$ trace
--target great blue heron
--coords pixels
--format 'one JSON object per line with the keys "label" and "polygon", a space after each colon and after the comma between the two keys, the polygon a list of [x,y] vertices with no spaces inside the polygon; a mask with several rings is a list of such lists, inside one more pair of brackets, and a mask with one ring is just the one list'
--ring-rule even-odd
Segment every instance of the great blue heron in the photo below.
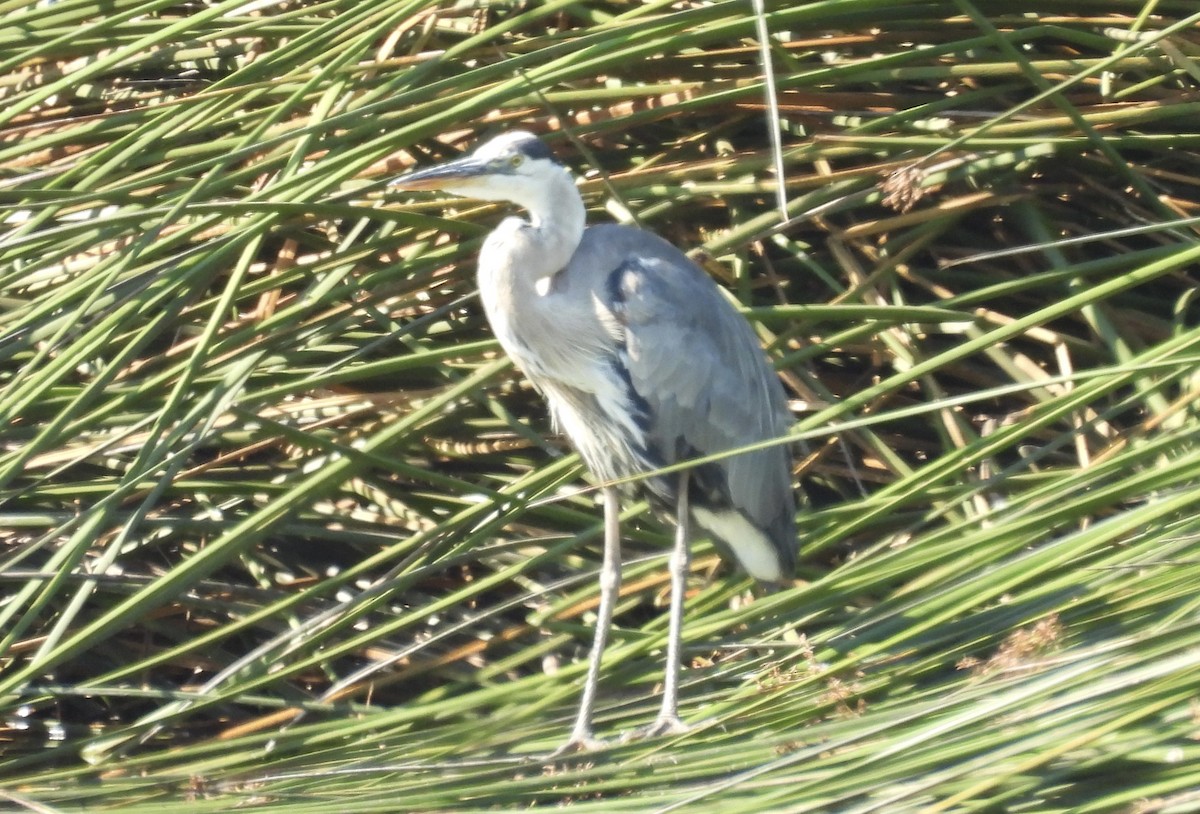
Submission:
{"label": "great blue heron", "polygon": [[[547,400],[556,426],[566,433],[595,477],[607,483],[699,457],[785,436],[792,421],[783,390],[747,322],[729,305],[711,279],[673,245],[646,231],[613,223],[585,228],[585,206],[570,174],[535,135],[516,130],[487,141],[466,157],[397,178],[391,186],[407,190],[437,189],[470,198],[509,201],[525,209],[530,219],[506,217],[484,242],[478,264],[478,285],[487,318],[502,347]],[[646,736],[687,731],[678,716],[678,682],[685,582],[689,564],[689,523],[693,519],[758,580],[777,583],[791,576],[796,559],[795,504],[790,475],[790,453],[780,444],[640,481],[655,501],[674,510],[677,526],[670,566],[672,593],[662,707],[654,723],[639,733]],[[564,751],[595,748],[592,718],[601,661],[621,580],[617,490],[604,486],[605,534],[598,618],[579,712]]]}

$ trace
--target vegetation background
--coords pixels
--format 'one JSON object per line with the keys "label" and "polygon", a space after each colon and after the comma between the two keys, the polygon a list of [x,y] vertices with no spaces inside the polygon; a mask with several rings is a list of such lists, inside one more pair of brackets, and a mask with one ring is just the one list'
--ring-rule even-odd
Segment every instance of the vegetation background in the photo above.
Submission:
{"label": "vegetation background", "polygon": [[[0,801],[13,811],[478,811],[566,804],[579,811],[971,811],[1200,811],[1200,266],[1200,15],[1194,0],[915,1],[723,2],[332,0],[0,0]],[[578,173],[594,220],[634,220],[695,252],[745,308],[786,381],[798,415],[801,568],[793,587],[764,597],[700,546],[688,601],[683,713],[695,732],[547,763],[570,727],[594,610],[600,512],[575,457],[549,435],[540,401],[497,351],[474,298],[473,254],[502,207],[383,193],[385,180],[517,125],[538,131]],[[611,736],[651,719],[664,642],[665,528],[636,504],[626,520],[627,576],[604,676],[598,728]],[[776,161],[782,164],[787,215],[778,211]]]}

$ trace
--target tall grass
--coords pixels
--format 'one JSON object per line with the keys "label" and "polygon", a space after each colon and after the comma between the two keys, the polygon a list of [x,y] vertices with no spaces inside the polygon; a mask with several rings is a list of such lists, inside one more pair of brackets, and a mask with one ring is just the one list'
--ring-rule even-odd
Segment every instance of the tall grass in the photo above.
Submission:
{"label": "tall grass", "polygon": [[[19,810],[475,811],[546,805],[601,811],[1189,811],[1199,806],[1200,544],[1200,240],[1200,15],[1190,1],[1056,0],[1028,10],[999,2],[769,2],[759,22],[748,3],[113,2],[0,2],[0,656],[0,797]],[[801,568],[794,586],[763,597],[699,545],[688,599],[683,713],[694,732],[546,764],[570,726],[597,596],[599,511],[576,458],[549,432],[540,399],[501,356],[474,301],[473,255],[502,208],[449,199],[387,196],[384,181],[515,125],[537,130],[578,171],[593,220],[633,220],[689,248],[745,308],[788,385],[798,417]],[[626,511],[626,577],[603,679],[598,727],[611,736],[651,719],[664,642],[665,530],[642,503]],[[756,22],[767,24],[780,120],[770,120]],[[783,164],[786,220],[776,204],[776,162]]]}

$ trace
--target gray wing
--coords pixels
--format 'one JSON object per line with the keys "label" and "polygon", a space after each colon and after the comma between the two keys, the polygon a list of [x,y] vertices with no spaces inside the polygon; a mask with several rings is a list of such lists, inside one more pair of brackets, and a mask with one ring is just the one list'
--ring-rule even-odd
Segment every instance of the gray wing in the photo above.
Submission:
{"label": "gray wing", "polygon": [[[639,237],[608,277],[604,299],[621,331],[619,356],[633,391],[646,402],[648,419],[646,430],[648,451],[665,464],[722,451],[785,435],[792,422],[783,389],[748,323],[723,296],[711,279],[673,246],[648,233],[628,229]],[[691,504],[717,512],[735,511],[766,536],[786,573],[794,567],[796,539],[794,531],[795,497],[791,488],[790,453],[786,444],[740,454],[692,471]],[[738,540],[724,539],[746,566]],[[717,536],[726,536],[716,523],[703,525]]]}

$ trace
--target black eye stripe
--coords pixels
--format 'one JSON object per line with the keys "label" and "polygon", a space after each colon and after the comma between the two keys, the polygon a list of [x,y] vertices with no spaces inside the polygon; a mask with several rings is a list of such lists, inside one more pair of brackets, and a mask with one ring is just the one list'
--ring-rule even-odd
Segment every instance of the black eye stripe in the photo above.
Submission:
{"label": "black eye stripe", "polygon": [[536,138],[529,138],[521,141],[514,145],[521,155],[534,160],[543,159],[555,161],[554,156],[544,142]]}

